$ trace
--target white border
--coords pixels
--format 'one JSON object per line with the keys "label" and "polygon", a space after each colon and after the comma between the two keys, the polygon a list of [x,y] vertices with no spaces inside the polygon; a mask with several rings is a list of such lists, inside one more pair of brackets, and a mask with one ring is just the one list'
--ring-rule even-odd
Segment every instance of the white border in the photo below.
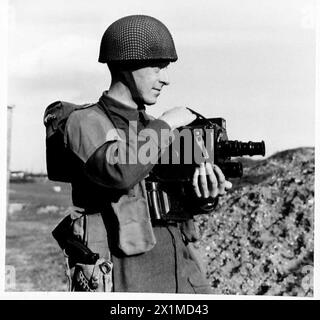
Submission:
{"label": "white border", "polygon": [[[175,294],[157,294],[129,293],[113,293],[109,294],[103,293],[85,293],[75,292],[71,293],[65,292],[4,292],[5,243],[6,227],[6,201],[2,201],[6,198],[6,147],[1,147],[0,158],[0,232],[1,236],[0,241],[0,299],[7,300],[15,299],[20,300],[56,300],[60,299],[67,300],[119,300],[123,299],[132,300],[162,300],[166,299],[175,300],[257,300],[318,300],[320,297],[320,276],[319,272],[320,260],[319,243],[320,239],[319,230],[320,218],[318,217],[320,177],[319,176],[319,166],[320,152],[319,147],[320,125],[320,113],[319,108],[315,108],[315,122],[316,146],[315,151],[316,159],[315,194],[315,223],[314,238],[315,242],[314,249],[314,297],[297,297],[261,296],[217,295],[197,295]],[[0,3],[0,37],[3,45],[0,51],[1,56],[0,65],[0,138],[2,141],[1,146],[6,145],[7,127],[6,115],[7,103],[7,68],[8,18],[7,14],[8,4],[8,0],[2,0]],[[319,76],[320,72],[319,61],[319,48],[320,25],[319,21],[320,13],[320,5],[318,1],[315,1],[316,53],[316,79],[315,106],[319,106]]]}
{"label": "white border", "polygon": [[6,225],[7,181],[7,149],[6,145],[7,139],[7,69],[8,31],[8,19],[7,12],[8,4],[7,0],[0,1],[0,38],[2,41],[2,45],[0,51],[0,138],[1,142],[0,161],[0,280],[0,293],[4,292],[5,256]]}
{"label": "white border", "polygon": [[319,145],[320,139],[319,140],[320,132],[320,112],[319,108],[320,86],[320,67],[319,63],[320,59],[320,45],[319,41],[320,33],[320,5],[318,1],[315,1],[315,25],[316,31],[315,35],[316,47],[315,62],[316,68],[315,72],[316,76],[315,93],[315,155],[315,200],[314,219],[315,223],[314,228],[314,297],[318,299],[320,298],[320,254],[319,250],[320,246],[320,237],[319,233],[320,227],[320,219],[318,215],[319,209],[319,201],[320,197],[319,193],[320,183],[319,169],[320,151]]}

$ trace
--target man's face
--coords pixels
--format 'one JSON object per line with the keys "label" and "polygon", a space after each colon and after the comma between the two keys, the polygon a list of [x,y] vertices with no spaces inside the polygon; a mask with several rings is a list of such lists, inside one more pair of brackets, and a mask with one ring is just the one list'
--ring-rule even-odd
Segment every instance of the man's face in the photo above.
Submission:
{"label": "man's face", "polygon": [[167,72],[167,68],[170,63],[157,63],[149,66],[143,67],[133,71],[132,73],[137,87],[138,92],[143,101],[147,105],[151,105],[155,104],[163,86],[169,85],[169,80]]}

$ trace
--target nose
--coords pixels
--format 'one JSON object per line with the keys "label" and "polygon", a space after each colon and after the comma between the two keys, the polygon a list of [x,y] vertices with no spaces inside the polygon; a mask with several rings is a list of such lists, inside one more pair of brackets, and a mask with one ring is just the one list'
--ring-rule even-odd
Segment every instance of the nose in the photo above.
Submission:
{"label": "nose", "polygon": [[160,77],[159,81],[164,85],[169,85],[170,83],[168,73],[166,68],[162,68],[160,71]]}

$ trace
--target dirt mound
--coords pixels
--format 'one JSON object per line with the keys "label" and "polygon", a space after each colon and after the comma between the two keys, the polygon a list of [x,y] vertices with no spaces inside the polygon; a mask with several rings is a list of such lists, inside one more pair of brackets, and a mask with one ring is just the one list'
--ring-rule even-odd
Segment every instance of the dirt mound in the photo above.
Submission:
{"label": "dirt mound", "polygon": [[209,215],[200,215],[196,217],[201,235],[198,245],[207,264],[207,273],[216,294],[274,295],[313,296],[313,253],[314,201],[314,148],[299,148],[278,153],[265,160],[252,163],[244,171],[244,177],[236,183],[236,188],[226,196],[220,199],[220,203],[216,210]]}

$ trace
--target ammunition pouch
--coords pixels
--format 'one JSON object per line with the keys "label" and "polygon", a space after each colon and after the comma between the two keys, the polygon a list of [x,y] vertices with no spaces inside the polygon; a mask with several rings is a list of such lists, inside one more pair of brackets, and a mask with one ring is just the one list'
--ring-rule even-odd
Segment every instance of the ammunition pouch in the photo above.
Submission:
{"label": "ammunition pouch", "polygon": [[129,256],[144,253],[151,250],[156,245],[156,239],[152,227],[149,211],[146,192],[142,181],[129,191],[129,193],[122,196],[117,203],[111,203],[117,222],[118,234],[117,236],[118,240],[117,247],[124,255]]}

